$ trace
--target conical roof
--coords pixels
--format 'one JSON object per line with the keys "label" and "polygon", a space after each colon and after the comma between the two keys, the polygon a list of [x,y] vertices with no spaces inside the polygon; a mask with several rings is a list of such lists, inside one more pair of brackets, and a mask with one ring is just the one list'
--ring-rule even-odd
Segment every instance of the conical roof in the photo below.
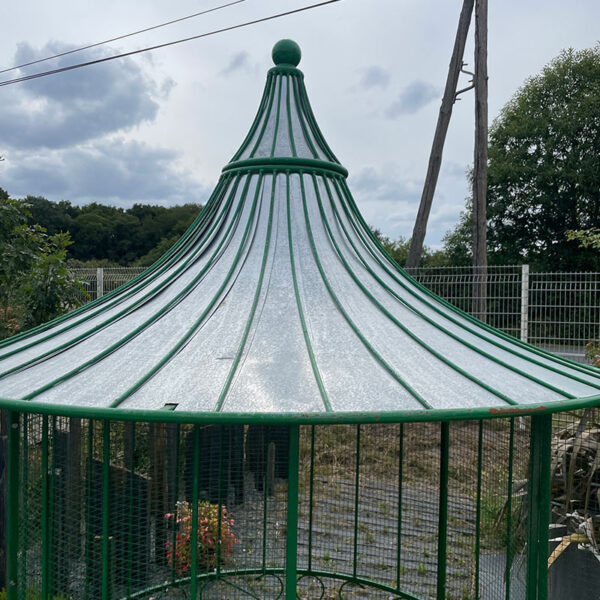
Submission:
{"label": "conical roof", "polygon": [[589,404],[600,399],[600,375],[593,368],[563,360],[519,341],[468,316],[416,283],[386,255],[359,213],[346,182],[347,173],[327,145],[312,113],[299,64],[300,50],[294,42],[283,40],[272,51],[276,66],[270,70],[260,108],[248,136],[224,171],[207,205],[178,243],[152,267],[121,288],[63,317],[0,344],[0,405],[77,415],[174,419],[189,418],[231,421],[257,418],[265,421],[283,419],[308,422],[477,417],[536,409],[542,411]]}

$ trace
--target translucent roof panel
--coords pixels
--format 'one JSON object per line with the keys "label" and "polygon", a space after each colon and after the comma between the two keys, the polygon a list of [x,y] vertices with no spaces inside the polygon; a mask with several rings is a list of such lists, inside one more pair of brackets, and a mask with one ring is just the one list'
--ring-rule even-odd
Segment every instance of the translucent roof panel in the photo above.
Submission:
{"label": "translucent roof panel", "polygon": [[600,371],[543,352],[468,316],[416,283],[385,253],[360,214],[346,182],[347,173],[327,144],[309,104],[302,72],[297,69],[300,49],[289,40],[276,44],[275,65],[269,72],[259,111],[240,149],[225,167],[210,201],[180,241],[151,268],[114,292],[56,320],[0,343],[0,406],[84,408],[97,415],[118,417],[171,408],[174,415],[203,415],[224,420],[241,415],[288,419],[321,419],[339,414],[342,421],[356,415],[397,418],[410,415],[433,419],[455,415],[469,416],[577,405],[600,400]]}

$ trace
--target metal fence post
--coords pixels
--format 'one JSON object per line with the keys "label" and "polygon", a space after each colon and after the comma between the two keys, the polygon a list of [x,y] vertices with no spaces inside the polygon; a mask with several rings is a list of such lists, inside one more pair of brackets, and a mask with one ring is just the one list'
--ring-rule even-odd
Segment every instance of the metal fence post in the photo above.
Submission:
{"label": "metal fence post", "polygon": [[11,410],[8,414],[8,424],[7,441],[8,453],[6,469],[7,486],[6,511],[6,539],[7,545],[6,550],[7,554],[6,561],[6,596],[8,600],[17,600],[18,596],[19,550],[19,518],[20,514],[19,479],[20,422],[18,413]]}
{"label": "metal fence post", "polygon": [[288,462],[289,468],[288,491],[287,529],[286,538],[285,575],[285,600],[296,600],[297,596],[297,566],[298,544],[298,497],[299,489],[298,485],[299,475],[299,425],[291,425],[289,428],[289,453]]}
{"label": "metal fence post", "polygon": [[527,540],[527,557],[526,596],[527,600],[548,600],[548,573],[547,569],[548,555],[548,536],[550,521],[551,483],[551,451],[552,429],[552,415],[537,415],[531,418],[530,447],[530,459],[528,487]]}
{"label": "metal fence post", "polygon": [[96,297],[99,298],[104,295],[104,268],[100,267],[96,269],[96,274],[97,284],[96,289],[97,289],[96,293]]}
{"label": "metal fence post", "polygon": [[524,263],[521,267],[522,271],[521,276],[521,328],[520,339],[524,342],[528,342],[528,324],[529,302],[529,265]]}

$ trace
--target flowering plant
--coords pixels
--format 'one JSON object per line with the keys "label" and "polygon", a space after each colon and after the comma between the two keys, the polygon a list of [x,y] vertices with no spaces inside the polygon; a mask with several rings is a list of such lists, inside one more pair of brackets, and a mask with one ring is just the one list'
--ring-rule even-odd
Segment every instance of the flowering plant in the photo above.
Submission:
{"label": "flowering plant", "polygon": [[[221,517],[219,525],[219,506],[203,501],[198,504],[197,562],[200,572],[213,571],[217,563],[217,547],[220,547],[221,560],[231,554],[234,545],[239,542],[233,531],[234,520],[225,507],[221,507]],[[187,501],[179,501],[177,505],[176,513],[167,513],[164,518],[174,524],[175,532],[175,540],[166,541],[167,561],[170,566],[174,566],[179,575],[189,574],[191,567],[192,525],[193,511],[192,507]]]}

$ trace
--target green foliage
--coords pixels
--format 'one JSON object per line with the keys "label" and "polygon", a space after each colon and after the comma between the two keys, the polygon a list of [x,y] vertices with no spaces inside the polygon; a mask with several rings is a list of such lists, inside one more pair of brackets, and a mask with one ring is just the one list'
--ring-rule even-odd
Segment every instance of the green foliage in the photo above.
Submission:
{"label": "green foliage", "polygon": [[36,224],[30,224],[31,215],[28,205],[21,201],[10,198],[2,189],[0,195],[0,339],[49,320],[77,305],[77,299],[83,291],[81,284],[75,280],[66,267],[65,261],[68,247],[71,243],[69,235],[64,233],[49,235],[44,228]]}
{"label": "green foliage", "polygon": [[591,228],[586,230],[569,230],[566,232],[568,241],[578,241],[581,248],[591,248],[600,251],[600,228]]}
{"label": "green foliage", "polygon": [[[379,229],[372,228],[372,231],[387,252],[400,266],[404,266],[407,259],[410,246],[410,241],[401,236],[395,241],[384,235]],[[422,255],[421,266],[430,267],[445,266],[449,264],[446,254],[441,250],[434,251],[424,245]]]}
{"label": "green foliage", "polygon": [[[600,45],[583,51],[565,50],[537,75],[528,79],[501,111],[490,129],[488,187],[488,249],[490,264],[515,264],[527,262],[539,270],[600,270],[600,257],[591,245],[576,252],[565,236],[566,230],[588,230],[600,222],[600,170],[598,160],[600,151]],[[445,249],[464,259],[470,255],[471,220],[469,207],[457,227],[445,237]]]}
{"label": "green foliage", "polygon": [[131,208],[125,209],[94,203],[80,207],[71,205],[69,201],[53,202],[41,197],[28,196],[25,200],[30,206],[30,222],[40,224],[46,228],[49,235],[64,232],[69,232],[74,243],[68,250],[68,259],[79,261],[79,266],[105,266],[93,262],[104,261],[121,266],[135,264],[143,266],[151,264],[160,256],[155,249],[159,244],[162,248],[169,247],[184,233],[201,210],[201,205],[191,203],[179,206],[167,207],[136,204]]}
{"label": "green foliage", "polygon": [[[41,600],[41,593],[39,589],[32,586],[27,586],[25,593],[25,600]],[[0,592],[0,600],[7,600],[7,591],[3,588]],[[52,596],[52,600],[67,600],[67,597],[61,594],[57,594],[59,595]]]}

